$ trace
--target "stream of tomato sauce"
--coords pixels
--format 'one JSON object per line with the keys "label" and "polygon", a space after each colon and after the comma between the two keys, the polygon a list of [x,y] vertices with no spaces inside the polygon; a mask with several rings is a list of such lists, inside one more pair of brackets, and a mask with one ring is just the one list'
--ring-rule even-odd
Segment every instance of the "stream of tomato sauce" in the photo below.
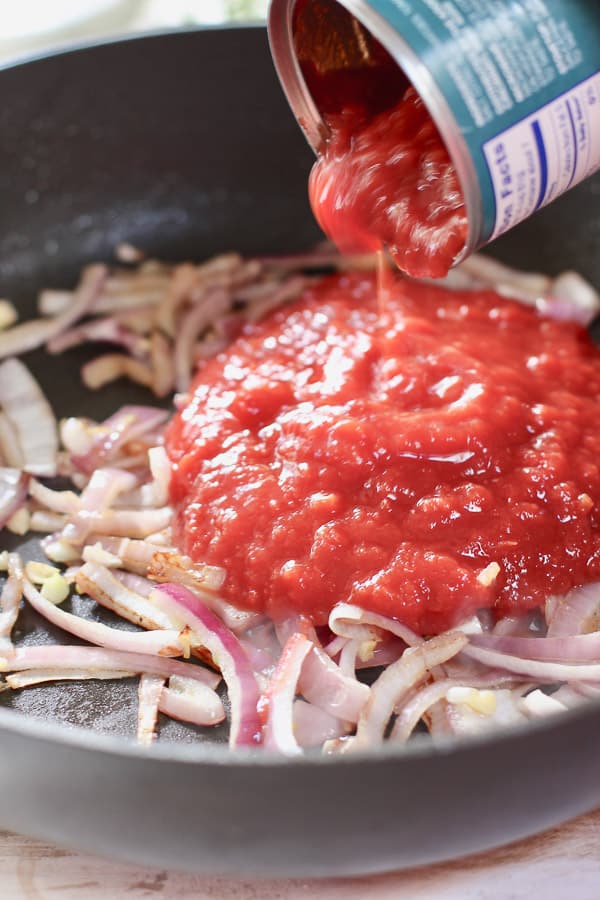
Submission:
{"label": "stream of tomato sauce", "polygon": [[295,303],[250,326],[222,354],[201,366],[185,407],[176,415],[167,432],[167,449],[173,465],[171,490],[177,542],[193,559],[225,567],[224,598],[241,608],[263,611],[276,618],[296,610],[323,624],[334,604],[344,600],[398,619],[423,634],[438,633],[484,607],[500,616],[542,607],[547,597],[600,577],[600,404],[600,355],[581,327],[544,318],[533,310],[489,292],[463,293],[388,277],[384,313],[379,310],[375,276],[356,273],[326,278]]}

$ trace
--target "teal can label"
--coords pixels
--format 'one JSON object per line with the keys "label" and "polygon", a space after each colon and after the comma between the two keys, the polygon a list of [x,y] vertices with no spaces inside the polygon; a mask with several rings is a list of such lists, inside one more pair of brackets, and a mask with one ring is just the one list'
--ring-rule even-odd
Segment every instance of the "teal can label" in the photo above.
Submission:
{"label": "teal can label", "polygon": [[[339,5],[358,20],[387,50],[421,94],[447,145],[462,184],[469,221],[468,253],[507,231],[600,168],[600,0],[339,0]],[[291,103],[293,93],[287,87],[281,51],[275,61]],[[314,146],[306,122],[311,112],[309,103],[298,118]],[[276,50],[284,43],[275,41]]]}

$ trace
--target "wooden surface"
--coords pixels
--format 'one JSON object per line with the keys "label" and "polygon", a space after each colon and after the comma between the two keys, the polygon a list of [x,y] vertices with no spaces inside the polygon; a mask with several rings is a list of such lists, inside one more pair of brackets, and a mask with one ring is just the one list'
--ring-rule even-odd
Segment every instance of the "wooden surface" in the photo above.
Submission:
{"label": "wooden surface", "polygon": [[113,863],[93,857],[64,850],[7,832],[0,832],[0,900],[143,900],[301,900],[306,897],[315,900],[538,900],[600,900],[600,810],[551,832],[503,849],[451,863],[362,879],[302,880],[261,882],[198,876]]}

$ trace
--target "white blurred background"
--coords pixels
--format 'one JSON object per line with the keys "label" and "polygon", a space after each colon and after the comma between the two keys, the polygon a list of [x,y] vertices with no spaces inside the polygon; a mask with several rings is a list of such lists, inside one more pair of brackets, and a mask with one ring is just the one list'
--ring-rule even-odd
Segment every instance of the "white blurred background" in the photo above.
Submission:
{"label": "white blurred background", "polygon": [[265,18],[268,0],[0,0],[0,62],[78,42],[127,33],[151,30],[167,27],[172,28],[206,24],[217,24],[232,20],[244,21],[261,20]]}

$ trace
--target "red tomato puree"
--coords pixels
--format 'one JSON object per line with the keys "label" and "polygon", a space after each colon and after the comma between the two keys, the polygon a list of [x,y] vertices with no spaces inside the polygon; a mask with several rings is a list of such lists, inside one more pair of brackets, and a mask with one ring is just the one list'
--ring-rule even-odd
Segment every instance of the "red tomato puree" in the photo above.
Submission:
{"label": "red tomato puree", "polygon": [[345,107],[340,113],[325,115],[331,136],[310,175],[309,190],[313,211],[321,227],[344,253],[370,252],[387,246],[399,268],[416,277],[438,277],[446,274],[465,244],[467,233],[467,222],[462,193],[454,167],[443,142],[421,99],[411,86],[400,101],[375,115],[365,112],[370,108],[363,103]]}
{"label": "red tomato puree", "polygon": [[503,615],[541,607],[548,596],[600,577],[600,536],[598,506],[600,495],[600,355],[580,327],[541,318],[536,312],[490,293],[459,293],[395,278],[383,314],[379,315],[375,279],[372,275],[352,274],[324,279],[298,302],[247,328],[229,349],[201,368],[186,406],[176,416],[167,433],[167,449],[174,464],[171,488],[178,544],[195,559],[226,568],[225,598],[240,608],[264,611],[275,618],[296,610],[323,624],[335,603],[347,601],[397,619],[424,634],[440,632],[482,607]]}

